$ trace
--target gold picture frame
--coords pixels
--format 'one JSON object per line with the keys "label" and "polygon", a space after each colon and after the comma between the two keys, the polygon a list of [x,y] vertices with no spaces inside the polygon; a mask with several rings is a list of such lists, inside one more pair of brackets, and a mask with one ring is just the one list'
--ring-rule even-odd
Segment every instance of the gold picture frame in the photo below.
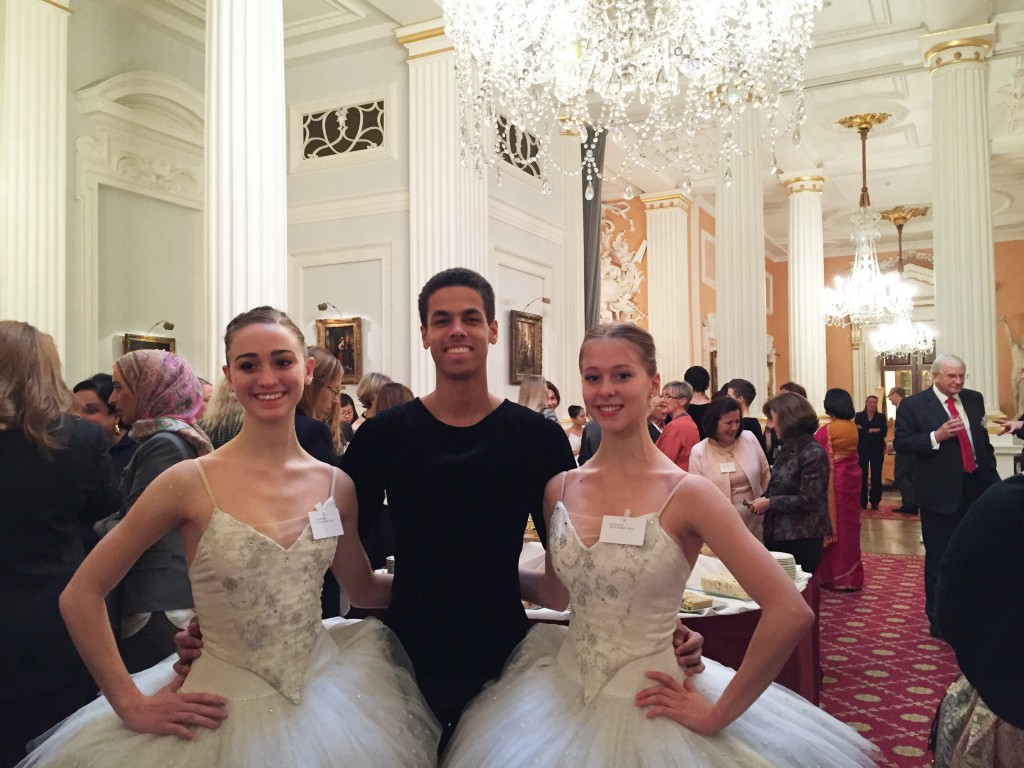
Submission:
{"label": "gold picture frame", "polygon": [[543,375],[542,360],[543,329],[542,316],[510,309],[510,380],[512,384],[520,384],[526,375]]}
{"label": "gold picture frame", "polygon": [[126,354],[133,351],[150,349],[163,350],[174,354],[176,350],[176,339],[172,337],[167,337],[139,334],[125,333],[123,337],[122,353]]}
{"label": "gold picture frame", "polygon": [[324,348],[341,361],[343,370],[342,384],[358,384],[363,375],[362,343],[361,334],[361,317],[352,318],[316,319],[317,337],[317,344]]}

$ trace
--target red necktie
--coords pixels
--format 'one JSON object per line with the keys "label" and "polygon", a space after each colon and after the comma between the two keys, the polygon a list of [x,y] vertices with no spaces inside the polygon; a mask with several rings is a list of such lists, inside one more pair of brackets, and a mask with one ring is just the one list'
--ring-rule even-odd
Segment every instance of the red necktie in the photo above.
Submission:
{"label": "red necktie", "polygon": [[[976,466],[971,445],[967,433],[968,424],[964,422],[962,430],[956,434],[959,441],[964,471],[969,473],[975,471]],[[946,401],[950,415],[954,418],[960,418],[960,415],[955,405],[955,401],[952,397],[948,397]]]}

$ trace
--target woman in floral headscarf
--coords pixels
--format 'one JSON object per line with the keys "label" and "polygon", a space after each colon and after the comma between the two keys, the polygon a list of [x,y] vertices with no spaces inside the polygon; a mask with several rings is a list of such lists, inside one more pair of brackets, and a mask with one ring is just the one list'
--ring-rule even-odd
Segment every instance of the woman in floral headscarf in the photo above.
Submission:
{"label": "woman in floral headscarf", "polygon": [[[213,449],[209,439],[195,421],[202,404],[202,385],[187,362],[171,353],[158,350],[140,350],[123,355],[113,366],[114,390],[108,401],[115,406],[122,421],[131,427],[130,436],[140,445],[121,478],[122,506],[118,513],[97,524],[99,535],[117,535],[115,525],[125,516],[148,485],[161,473],[178,462],[204,455]],[[153,544],[129,570],[112,595],[110,607],[115,632],[126,667],[133,673],[149,667],[174,652],[173,635],[188,624],[193,606],[182,539],[177,530],[172,530]]]}

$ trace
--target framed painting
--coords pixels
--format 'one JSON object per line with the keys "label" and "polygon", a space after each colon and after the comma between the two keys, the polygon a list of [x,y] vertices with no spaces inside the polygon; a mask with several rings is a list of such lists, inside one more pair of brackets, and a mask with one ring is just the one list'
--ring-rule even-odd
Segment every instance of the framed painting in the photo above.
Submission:
{"label": "framed painting", "polygon": [[316,319],[317,345],[326,349],[341,362],[343,369],[342,384],[358,384],[363,374],[361,330],[361,317],[352,318]]}
{"label": "framed painting", "polygon": [[155,349],[175,353],[176,349],[176,340],[172,337],[167,337],[125,333],[123,339],[123,354],[138,350]]}
{"label": "framed painting", "polygon": [[510,380],[512,384],[520,384],[525,375],[543,375],[542,366],[542,316],[515,310],[510,310]]}

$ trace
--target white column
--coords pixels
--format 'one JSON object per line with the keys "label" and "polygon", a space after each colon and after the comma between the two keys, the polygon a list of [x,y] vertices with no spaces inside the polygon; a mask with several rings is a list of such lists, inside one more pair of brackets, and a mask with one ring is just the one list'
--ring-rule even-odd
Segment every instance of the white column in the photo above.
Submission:
{"label": "white column", "polygon": [[[762,173],[764,169],[757,146],[759,115],[748,109],[739,120],[735,133],[737,146],[749,154],[732,156],[732,183],[726,187],[723,168],[719,169],[716,197],[717,271],[718,363],[719,385],[733,378],[743,378],[754,384],[758,394],[757,402],[763,402],[767,379],[766,312]],[[760,408],[751,405],[752,416],[760,413]]]}
{"label": "white column", "polygon": [[788,315],[789,319],[790,379],[806,387],[809,401],[820,409],[826,389],[826,358],[825,327],[822,293],[824,288],[822,198],[824,177],[812,171],[789,174],[782,180],[788,191],[789,218]]}
{"label": "white column", "polygon": [[223,360],[222,337],[228,321],[239,313],[264,303],[284,310],[287,304],[287,209],[283,21],[281,0],[209,0],[207,7],[206,58],[206,251],[209,293],[207,298],[210,344],[208,370],[218,370]]}
{"label": "white column", "polygon": [[67,27],[69,9],[57,3],[40,0],[5,0],[2,48],[3,89],[0,104],[0,134],[3,138],[0,159],[0,318],[22,320],[53,336],[61,355],[65,356],[66,259]]}
{"label": "white column", "polygon": [[[408,49],[409,84],[410,240],[410,300],[413,306],[424,283],[437,272],[457,266],[472,269],[490,280],[493,276],[488,245],[488,187],[486,177],[480,177],[462,162],[459,126],[459,103],[451,43],[445,35],[441,21],[437,20],[397,30],[398,40]],[[413,343],[411,353],[411,389],[419,396],[434,389],[434,369],[428,354],[419,343]],[[413,312],[413,338],[418,340],[420,322],[417,312]]]}
{"label": "white column", "polygon": [[688,226],[691,201],[680,192],[642,197],[647,213],[647,266],[649,321],[649,329],[654,337],[658,354],[658,365],[663,381],[681,380],[686,369],[696,363],[691,346],[691,324],[688,298],[690,293],[689,235]]}
{"label": "white column", "polygon": [[983,393],[989,410],[998,410],[994,260],[992,225],[987,91],[986,86],[987,60],[995,34],[994,24],[926,36],[922,41],[933,90],[933,199],[936,347],[938,354],[949,353],[961,356],[967,363],[970,387]]}
{"label": "white column", "polygon": [[[582,404],[579,393],[581,388],[577,354],[585,332],[583,241],[583,203],[580,177],[557,174],[560,189],[553,194],[560,194],[563,204],[563,224],[565,236],[562,248],[562,264],[560,272],[560,283],[556,288],[559,306],[546,314],[545,323],[550,319],[560,328],[553,348],[561,351],[553,360],[549,357],[556,378],[550,379],[560,387],[563,397],[561,412],[566,413],[569,404]],[[564,168],[573,167],[581,161],[579,135],[566,133],[561,136],[559,165]],[[575,397],[574,402],[567,402],[569,397]]]}

